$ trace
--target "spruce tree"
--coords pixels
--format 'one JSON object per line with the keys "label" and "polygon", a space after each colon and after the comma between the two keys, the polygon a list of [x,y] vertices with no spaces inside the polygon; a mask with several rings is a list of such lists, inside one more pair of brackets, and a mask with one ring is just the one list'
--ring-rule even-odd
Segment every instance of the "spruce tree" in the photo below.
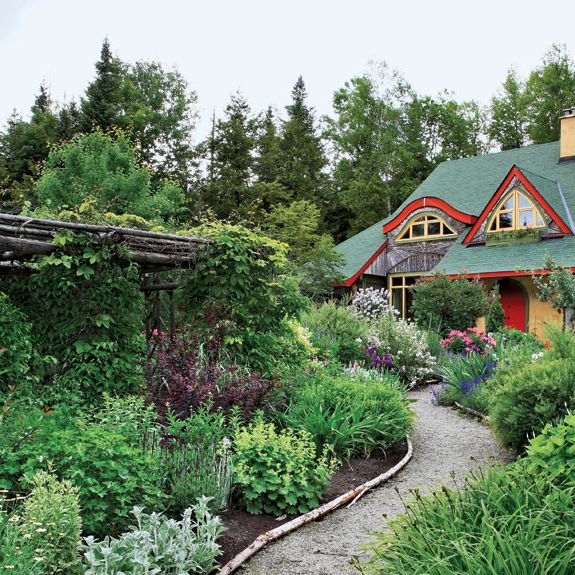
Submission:
{"label": "spruce tree", "polygon": [[96,64],[96,77],[86,90],[85,98],[81,100],[82,122],[82,128],[84,132],[88,132],[97,127],[105,131],[113,127],[122,127],[122,86],[124,78],[124,66],[120,60],[112,55],[109,42],[106,37],[101,50],[100,59]]}
{"label": "spruce tree", "polygon": [[300,200],[310,200],[323,209],[326,181],[326,177],[323,170],[327,163],[321,139],[316,130],[313,109],[308,106],[306,102],[307,95],[303,79],[300,75],[292,91],[292,103],[286,107],[288,117],[283,124],[281,143],[281,182],[291,201]]}
{"label": "spruce tree", "polygon": [[252,198],[251,189],[253,174],[254,152],[256,143],[255,132],[255,122],[251,115],[251,110],[246,100],[239,92],[232,96],[225,110],[225,117],[217,121],[211,135],[203,145],[204,155],[208,164],[208,176],[200,186],[197,210],[209,211],[218,218],[237,220],[246,215],[249,210]]}
{"label": "spruce tree", "polygon": [[491,300],[486,320],[486,331],[490,333],[495,332],[504,327],[505,315],[500,299],[499,287],[496,283],[493,288],[491,295]]}

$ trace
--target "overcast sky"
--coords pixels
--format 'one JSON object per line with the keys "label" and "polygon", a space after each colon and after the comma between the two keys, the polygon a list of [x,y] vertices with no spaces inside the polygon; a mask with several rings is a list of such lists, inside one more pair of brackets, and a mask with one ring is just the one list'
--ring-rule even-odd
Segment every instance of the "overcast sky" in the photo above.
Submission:
{"label": "overcast sky", "polygon": [[511,65],[523,76],[540,63],[543,55],[555,43],[565,43],[573,56],[575,49],[575,5],[569,0],[482,0],[476,3],[463,0],[287,0],[19,0],[0,0],[0,124],[4,124],[13,108],[26,115],[42,80],[49,84],[54,100],[78,99],[92,77],[103,39],[108,36],[113,52],[124,61],[155,60],[178,69],[197,92],[202,123],[199,131],[204,132],[213,109],[219,115],[231,93],[240,89],[256,112],[270,105],[280,109],[289,102],[291,88],[301,73],[308,88],[309,100],[319,114],[330,113],[332,93],[352,77],[366,73],[370,60],[383,61],[400,70],[418,92],[431,95],[448,88],[458,100],[474,99],[487,104]]}

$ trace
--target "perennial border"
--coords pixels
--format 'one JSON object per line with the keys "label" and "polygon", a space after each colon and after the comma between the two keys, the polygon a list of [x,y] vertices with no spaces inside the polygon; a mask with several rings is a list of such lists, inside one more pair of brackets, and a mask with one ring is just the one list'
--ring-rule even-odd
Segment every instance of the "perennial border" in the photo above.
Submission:
{"label": "perennial border", "polygon": [[229,575],[233,573],[242,565],[269,543],[275,541],[305,525],[322,517],[348,503],[348,508],[355,504],[362,496],[370,490],[395,476],[411,459],[413,455],[413,446],[409,437],[406,437],[407,452],[403,459],[386,472],[369,481],[364,483],[323,505],[296,518],[281,526],[266,532],[257,537],[254,542],[222,567],[217,573],[221,575]]}

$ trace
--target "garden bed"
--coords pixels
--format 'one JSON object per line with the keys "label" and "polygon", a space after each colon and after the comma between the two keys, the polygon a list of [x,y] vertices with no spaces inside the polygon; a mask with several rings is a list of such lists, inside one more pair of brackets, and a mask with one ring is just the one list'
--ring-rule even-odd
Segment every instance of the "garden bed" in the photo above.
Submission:
{"label": "garden bed", "polygon": [[[234,500],[229,510],[219,514],[228,530],[224,534],[219,540],[222,550],[222,554],[218,559],[219,565],[224,565],[253,542],[259,535],[276,528],[292,520],[295,516],[287,516],[279,522],[273,515],[253,515],[242,509],[239,501]],[[343,464],[333,476],[327,493],[323,500],[322,504],[332,500],[344,494],[358,486],[386,472],[398,463],[407,453],[407,443],[401,445],[388,450],[385,457],[377,456],[368,459],[354,458],[347,464]]]}

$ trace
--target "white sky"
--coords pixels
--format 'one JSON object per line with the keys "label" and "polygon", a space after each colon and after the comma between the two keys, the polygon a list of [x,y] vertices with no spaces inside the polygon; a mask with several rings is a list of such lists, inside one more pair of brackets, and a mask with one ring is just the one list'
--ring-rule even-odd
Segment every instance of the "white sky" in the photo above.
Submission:
{"label": "white sky", "polygon": [[199,94],[200,135],[204,134],[213,109],[219,115],[231,93],[240,88],[255,112],[264,110],[269,104],[283,111],[298,75],[303,74],[310,100],[318,114],[330,113],[332,93],[352,77],[366,73],[369,60],[385,61],[399,70],[420,94],[434,94],[448,88],[458,100],[474,99],[486,104],[501,84],[510,65],[523,76],[536,66],[553,43],[566,43],[572,56],[575,49],[575,5],[570,0],[481,0],[473,2],[462,0],[283,0],[155,0],[0,0],[0,124],[4,124],[14,107],[26,116],[42,81],[47,81],[55,100],[79,99],[92,76],[104,36],[108,36],[114,53],[124,61],[157,60],[168,67],[175,66]]}

